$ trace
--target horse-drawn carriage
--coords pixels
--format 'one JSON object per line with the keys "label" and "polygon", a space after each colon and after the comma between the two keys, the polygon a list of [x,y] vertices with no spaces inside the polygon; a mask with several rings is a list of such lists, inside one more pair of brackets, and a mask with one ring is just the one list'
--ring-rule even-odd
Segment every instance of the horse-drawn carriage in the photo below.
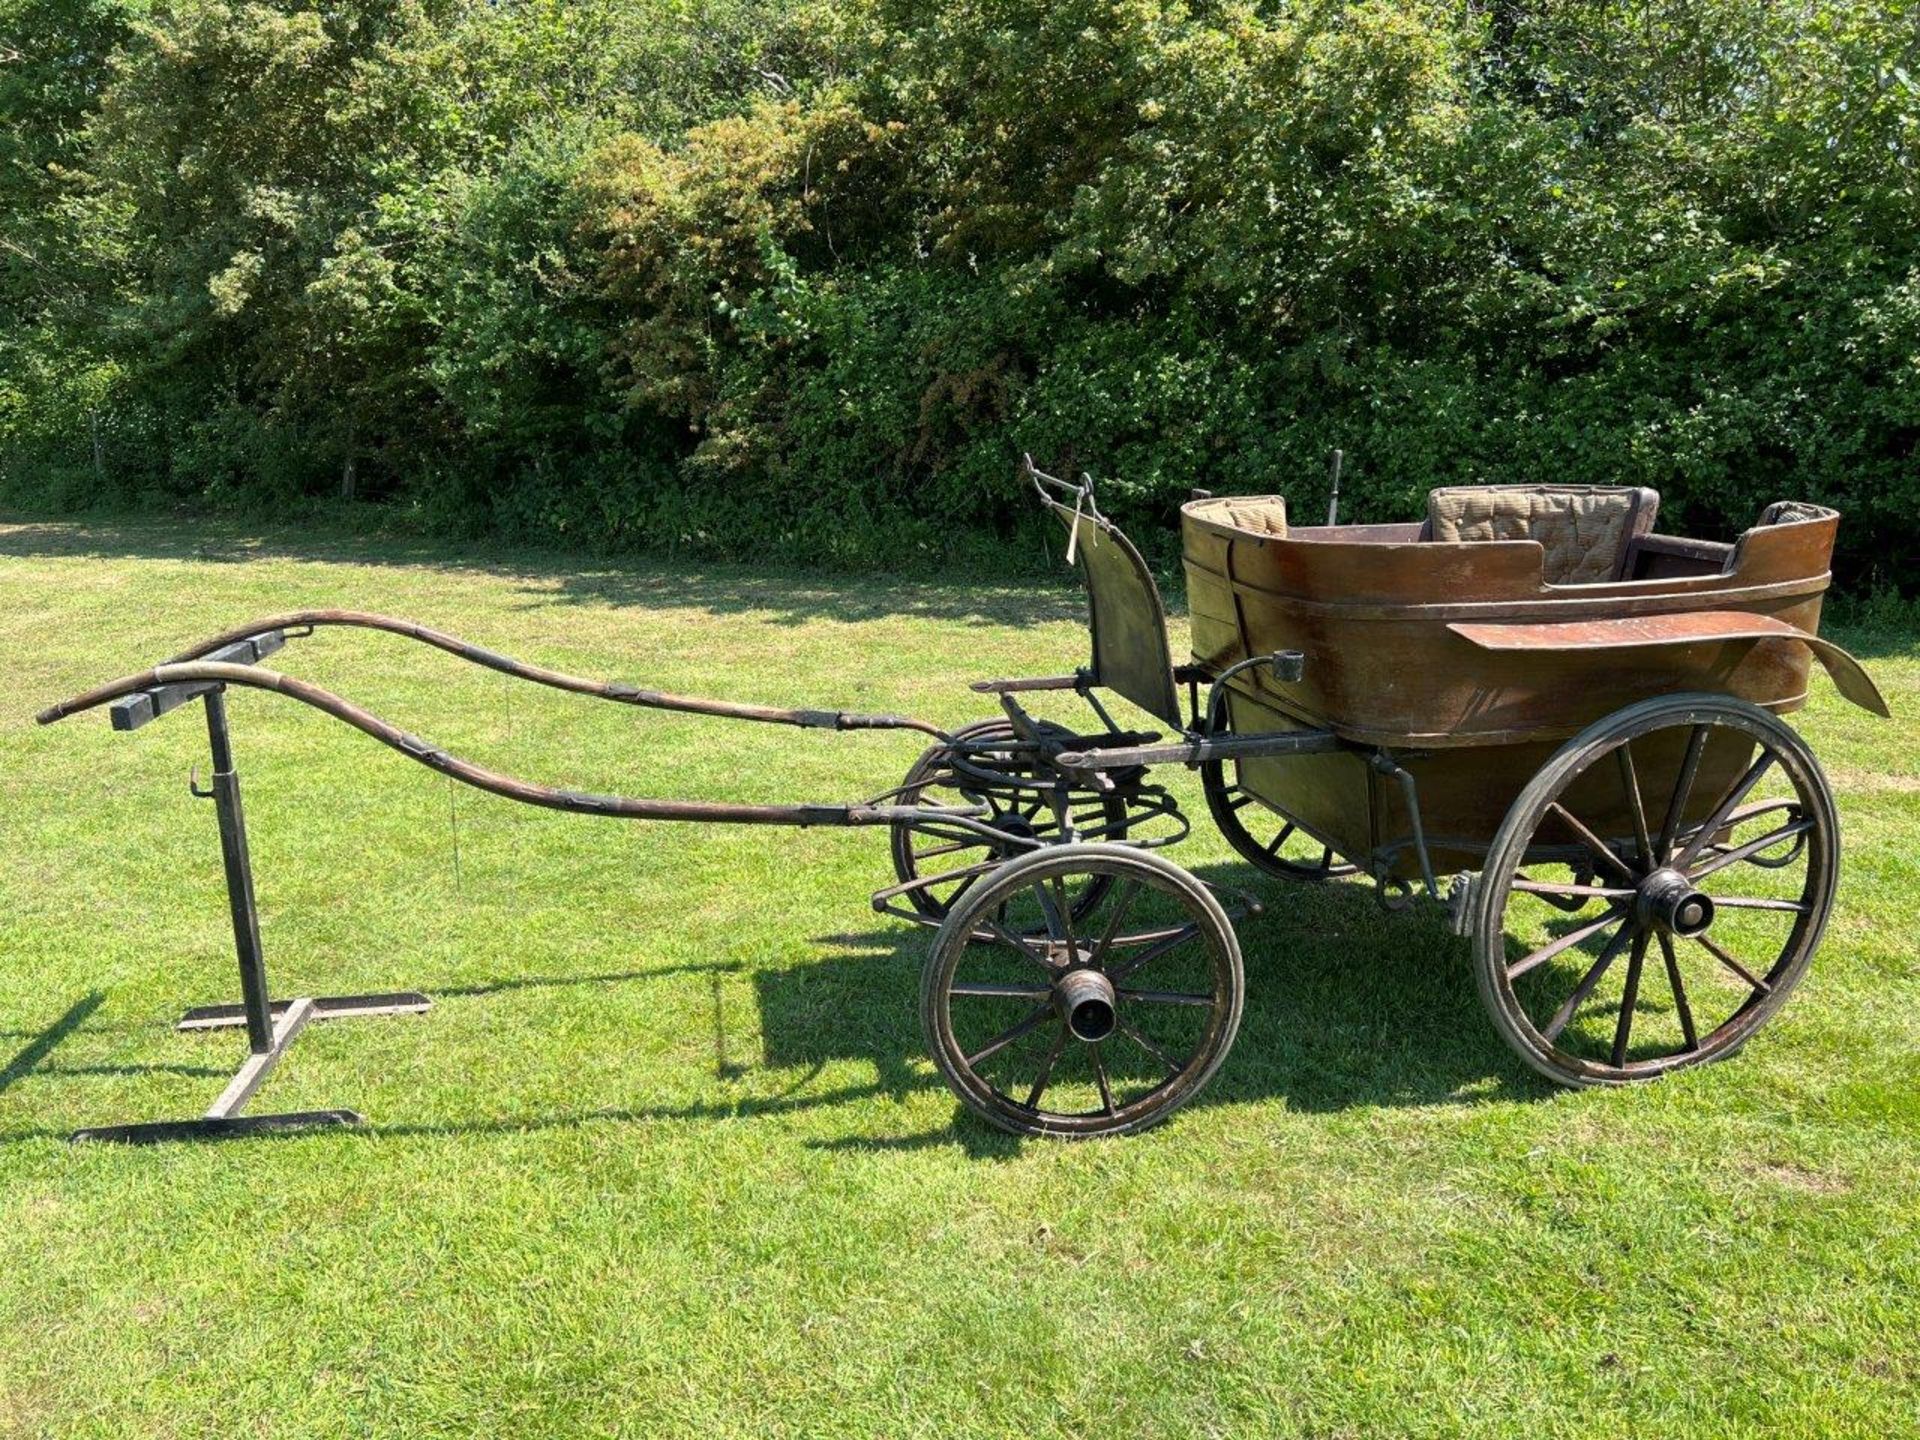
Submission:
{"label": "horse-drawn carriage", "polygon": [[[236,628],[168,663],[49,708],[42,723],[109,702],[140,720],[204,694],[215,735],[217,800],[232,771],[219,695],[228,684],[273,690],[318,707],[444,774],[514,800],[585,813],[655,820],[889,827],[896,882],[874,895],[875,908],[937,929],[921,985],[928,1049],[957,1096],[989,1122],[1019,1133],[1094,1136],[1158,1122],[1199,1091],[1228,1055],[1246,988],[1232,912],[1259,902],[1218,892],[1159,853],[1190,827],[1154,766],[1198,768],[1211,818],[1256,871],[1305,884],[1366,877],[1392,907],[1424,897],[1449,905],[1495,1027],[1532,1068],[1567,1085],[1624,1083],[1729,1054],[1778,1009],[1809,964],[1833,905],[1840,849],[1833,797],[1810,749],[1780,717],[1803,705],[1814,659],[1854,704],[1888,713],[1866,672],[1817,631],[1838,515],[1815,505],[1777,503],[1731,545],[1659,534],[1656,493],[1633,487],[1497,486],[1435,490],[1422,523],[1292,527],[1282,497],[1196,497],[1181,514],[1193,657],[1175,663],[1158,589],[1139,553],[1097,509],[1090,484],[1066,484],[1027,465],[1025,472],[1060,521],[1090,597],[1091,663],[1066,675],[978,682],[1002,713],[952,733],[901,717],[740,705],[560,676],[399,620],[348,612],[304,612]],[[831,729],[921,729],[934,740],[897,788],[860,805],[739,805],[577,794],[501,775],[452,756],[311,685],[257,666],[285,638],[328,623],[383,628],[530,681],[633,705]],[[242,833],[228,867],[255,1060],[285,1045],[270,1023]],[[1082,696],[1097,723],[1077,731],[1031,715],[1020,697],[1050,690]],[[1128,729],[1108,706],[1119,696],[1174,737]],[[237,780],[222,826],[239,832]]]}

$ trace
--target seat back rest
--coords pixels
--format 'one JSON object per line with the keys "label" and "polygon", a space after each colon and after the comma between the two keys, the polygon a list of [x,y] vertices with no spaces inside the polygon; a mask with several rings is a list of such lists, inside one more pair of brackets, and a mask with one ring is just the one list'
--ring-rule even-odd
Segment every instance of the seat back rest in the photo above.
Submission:
{"label": "seat back rest", "polygon": [[1793,501],[1778,501],[1766,506],[1756,523],[1756,528],[1778,525],[1823,520],[1836,517],[1837,512],[1829,508],[1807,502]]}
{"label": "seat back rest", "polygon": [[1219,516],[1236,529],[1283,539],[1290,534],[1284,496],[1257,496],[1253,497],[1224,497],[1206,502],[1203,508],[1217,510]]}
{"label": "seat back rest", "polygon": [[1650,532],[1658,511],[1659,493],[1647,487],[1524,485],[1440,487],[1430,493],[1422,538],[1437,541],[1532,540],[1544,547],[1543,578],[1550,584],[1595,584],[1626,578],[1634,542]]}
{"label": "seat back rest", "polygon": [[1840,513],[1825,506],[1799,501],[1778,501],[1765,506],[1754,526],[1738,535],[1725,562],[1725,571],[1765,577],[1774,573],[1812,576],[1829,569]]}
{"label": "seat back rest", "polygon": [[1140,553],[1121,531],[1108,520],[1084,508],[1078,512],[1043,493],[1043,502],[1063,522],[1074,550],[1074,562],[1081,575],[1089,597],[1093,682],[1118,694],[1178,730],[1182,721],[1162,600],[1153,577]]}

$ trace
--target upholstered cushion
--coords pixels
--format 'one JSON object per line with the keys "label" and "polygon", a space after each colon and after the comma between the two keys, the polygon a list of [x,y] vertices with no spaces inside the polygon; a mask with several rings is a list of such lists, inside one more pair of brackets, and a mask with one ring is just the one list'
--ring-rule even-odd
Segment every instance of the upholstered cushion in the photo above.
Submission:
{"label": "upholstered cushion", "polygon": [[1533,540],[1543,545],[1543,577],[1552,584],[1601,583],[1622,576],[1631,539],[1650,530],[1658,504],[1657,493],[1644,487],[1518,486],[1444,487],[1430,492],[1427,530],[1434,541]]}
{"label": "upholstered cushion", "polygon": [[1237,529],[1283,538],[1289,533],[1284,497],[1277,496],[1241,498],[1226,497],[1216,502],[1221,513],[1218,517]]}
{"label": "upholstered cushion", "polygon": [[1781,501],[1768,505],[1757,522],[1758,526],[1798,523],[1826,519],[1837,513],[1828,508],[1806,502]]}

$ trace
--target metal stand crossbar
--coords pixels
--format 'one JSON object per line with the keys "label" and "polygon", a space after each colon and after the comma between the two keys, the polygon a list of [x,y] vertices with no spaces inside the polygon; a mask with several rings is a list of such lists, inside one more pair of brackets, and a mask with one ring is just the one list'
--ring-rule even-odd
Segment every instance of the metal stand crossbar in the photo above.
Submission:
{"label": "metal stand crossbar", "polygon": [[[421,1012],[431,1007],[429,997],[417,992],[301,998],[273,1002],[268,988],[238,774],[234,764],[223,685],[209,683],[159,686],[129,695],[113,704],[111,718],[115,730],[131,731],[197,698],[204,704],[213,769],[207,788],[192,784],[192,793],[215,802],[240,979],[241,1003],[190,1009],[176,1025],[180,1031],[246,1027],[250,1055],[202,1117],[86,1128],[73,1133],[72,1140],[142,1143],[181,1139],[212,1139],[275,1130],[363,1123],[358,1112],[340,1109],[249,1115],[241,1113],[300,1033],[313,1020]],[[251,664],[283,647],[285,634],[276,630],[238,641],[209,658],[225,663]]]}

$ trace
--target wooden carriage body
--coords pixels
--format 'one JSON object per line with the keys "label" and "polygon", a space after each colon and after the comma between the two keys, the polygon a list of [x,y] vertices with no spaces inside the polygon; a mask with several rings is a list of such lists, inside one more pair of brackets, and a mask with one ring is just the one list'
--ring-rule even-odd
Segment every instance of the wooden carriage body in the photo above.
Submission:
{"label": "wooden carriage body", "polygon": [[[1287,684],[1257,665],[1231,678],[1226,710],[1235,734],[1329,729],[1356,746],[1386,749],[1415,779],[1433,862],[1442,869],[1475,867],[1519,792],[1565,739],[1636,700],[1688,690],[1735,697],[1783,714],[1805,704],[1812,660],[1821,659],[1849,698],[1885,713],[1874,686],[1847,653],[1817,637],[1838,516],[1831,509],[1788,503],[1769,507],[1759,524],[1729,544],[1652,533],[1657,495],[1630,491],[1622,525],[1568,554],[1532,538],[1435,539],[1433,514],[1425,523],[1290,528],[1280,497],[1198,499],[1183,507],[1183,547],[1195,663],[1216,675],[1247,657],[1297,649],[1307,657],[1302,680]],[[1363,867],[1408,878],[1417,871],[1405,790],[1359,750],[1238,762],[1242,787]],[[1730,742],[1705,754],[1689,817],[1708,814],[1750,759]],[[1672,786],[1682,755],[1647,755],[1641,781],[1649,797]],[[1595,797],[1602,834],[1625,834],[1629,820],[1615,798]]]}

